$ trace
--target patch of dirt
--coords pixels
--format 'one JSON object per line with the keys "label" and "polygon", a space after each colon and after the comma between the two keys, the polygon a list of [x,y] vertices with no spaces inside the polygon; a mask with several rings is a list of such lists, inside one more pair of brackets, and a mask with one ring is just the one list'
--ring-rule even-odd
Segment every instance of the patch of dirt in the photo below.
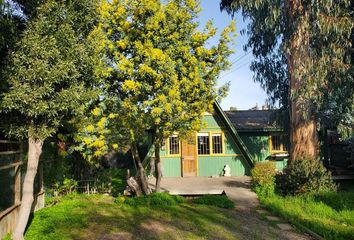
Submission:
{"label": "patch of dirt", "polygon": [[236,209],[231,212],[235,219],[239,220],[242,227],[240,230],[242,234],[245,236],[249,235],[253,236],[253,239],[268,239],[291,240],[312,240],[315,239],[306,234],[297,231],[293,229],[289,230],[282,230],[278,228],[275,224],[272,224],[264,219],[262,219],[260,214],[255,211],[243,211]]}
{"label": "patch of dirt", "polygon": [[131,240],[133,239],[133,235],[131,233],[127,232],[118,232],[120,233],[116,233],[106,234],[99,238],[97,239],[100,240]]}
{"label": "patch of dirt", "polygon": [[145,232],[146,230],[147,234],[149,232],[155,234],[153,235],[158,235],[169,232],[174,231],[174,228],[164,223],[154,220],[149,220],[149,221],[141,223],[139,227]]}

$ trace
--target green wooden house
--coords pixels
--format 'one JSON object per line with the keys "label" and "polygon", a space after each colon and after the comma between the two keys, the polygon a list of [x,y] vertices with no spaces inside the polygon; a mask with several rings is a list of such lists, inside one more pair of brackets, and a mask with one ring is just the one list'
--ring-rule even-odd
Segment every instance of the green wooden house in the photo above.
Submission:
{"label": "green wooden house", "polygon": [[[205,114],[204,119],[206,126],[198,132],[192,137],[187,140],[181,140],[177,134],[171,136],[166,140],[161,150],[162,170],[164,177],[176,177],[199,176],[207,177],[212,176],[224,176],[224,168],[227,164],[231,170],[231,176],[241,176],[250,174],[250,170],[256,161],[276,161],[277,168],[280,170],[286,165],[287,149],[286,138],[282,129],[277,127],[271,123],[270,118],[272,111],[268,110],[228,111],[223,111],[218,103],[214,103],[214,112]],[[149,151],[150,155],[154,151]]]}

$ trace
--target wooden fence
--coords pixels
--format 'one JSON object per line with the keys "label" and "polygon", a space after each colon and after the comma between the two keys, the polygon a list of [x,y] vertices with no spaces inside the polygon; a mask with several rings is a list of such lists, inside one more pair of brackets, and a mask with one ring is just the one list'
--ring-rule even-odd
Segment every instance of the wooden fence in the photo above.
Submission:
{"label": "wooden fence", "polygon": [[[16,141],[4,140],[0,140],[0,239],[2,239],[5,235],[13,230],[19,213],[19,208],[21,204],[21,194],[24,177],[24,174],[26,167],[24,163],[24,151],[21,143]],[[43,169],[43,164],[40,163],[38,172],[35,183],[35,200],[32,209],[34,211],[44,207]]]}

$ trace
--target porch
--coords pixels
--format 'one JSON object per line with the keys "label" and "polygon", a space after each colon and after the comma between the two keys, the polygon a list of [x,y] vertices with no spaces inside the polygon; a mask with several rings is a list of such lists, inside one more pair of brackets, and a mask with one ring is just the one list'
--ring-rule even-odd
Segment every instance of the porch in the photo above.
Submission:
{"label": "porch", "polygon": [[[240,176],[238,177],[184,177],[186,178],[178,177],[163,177],[161,181],[161,190],[169,193],[173,195],[180,195],[191,196],[196,195],[221,194],[224,192],[231,200],[235,202],[237,209],[242,210],[250,210],[258,205],[258,200],[256,194],[250,190],[251,178],[247,176]],[[156,179],[154,178],[149,178],[149,183],[152,188],[154,188]]]}

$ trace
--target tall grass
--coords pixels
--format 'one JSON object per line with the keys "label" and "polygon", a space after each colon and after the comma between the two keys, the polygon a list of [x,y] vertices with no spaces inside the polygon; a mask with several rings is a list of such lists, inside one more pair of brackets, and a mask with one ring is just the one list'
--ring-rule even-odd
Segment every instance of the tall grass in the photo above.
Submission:
{"label": "tall grass", "polygon": [[278,195],[267,197],[260,196],[261,203],[267,208],[276,214],[283,217],[296,225],[300,224],[308,228],[326,239],[347,240],[354,239],[354,191],[342,191],[338,192],[332,192],[322,193],[315,196],[294,196],[282,197]]}

